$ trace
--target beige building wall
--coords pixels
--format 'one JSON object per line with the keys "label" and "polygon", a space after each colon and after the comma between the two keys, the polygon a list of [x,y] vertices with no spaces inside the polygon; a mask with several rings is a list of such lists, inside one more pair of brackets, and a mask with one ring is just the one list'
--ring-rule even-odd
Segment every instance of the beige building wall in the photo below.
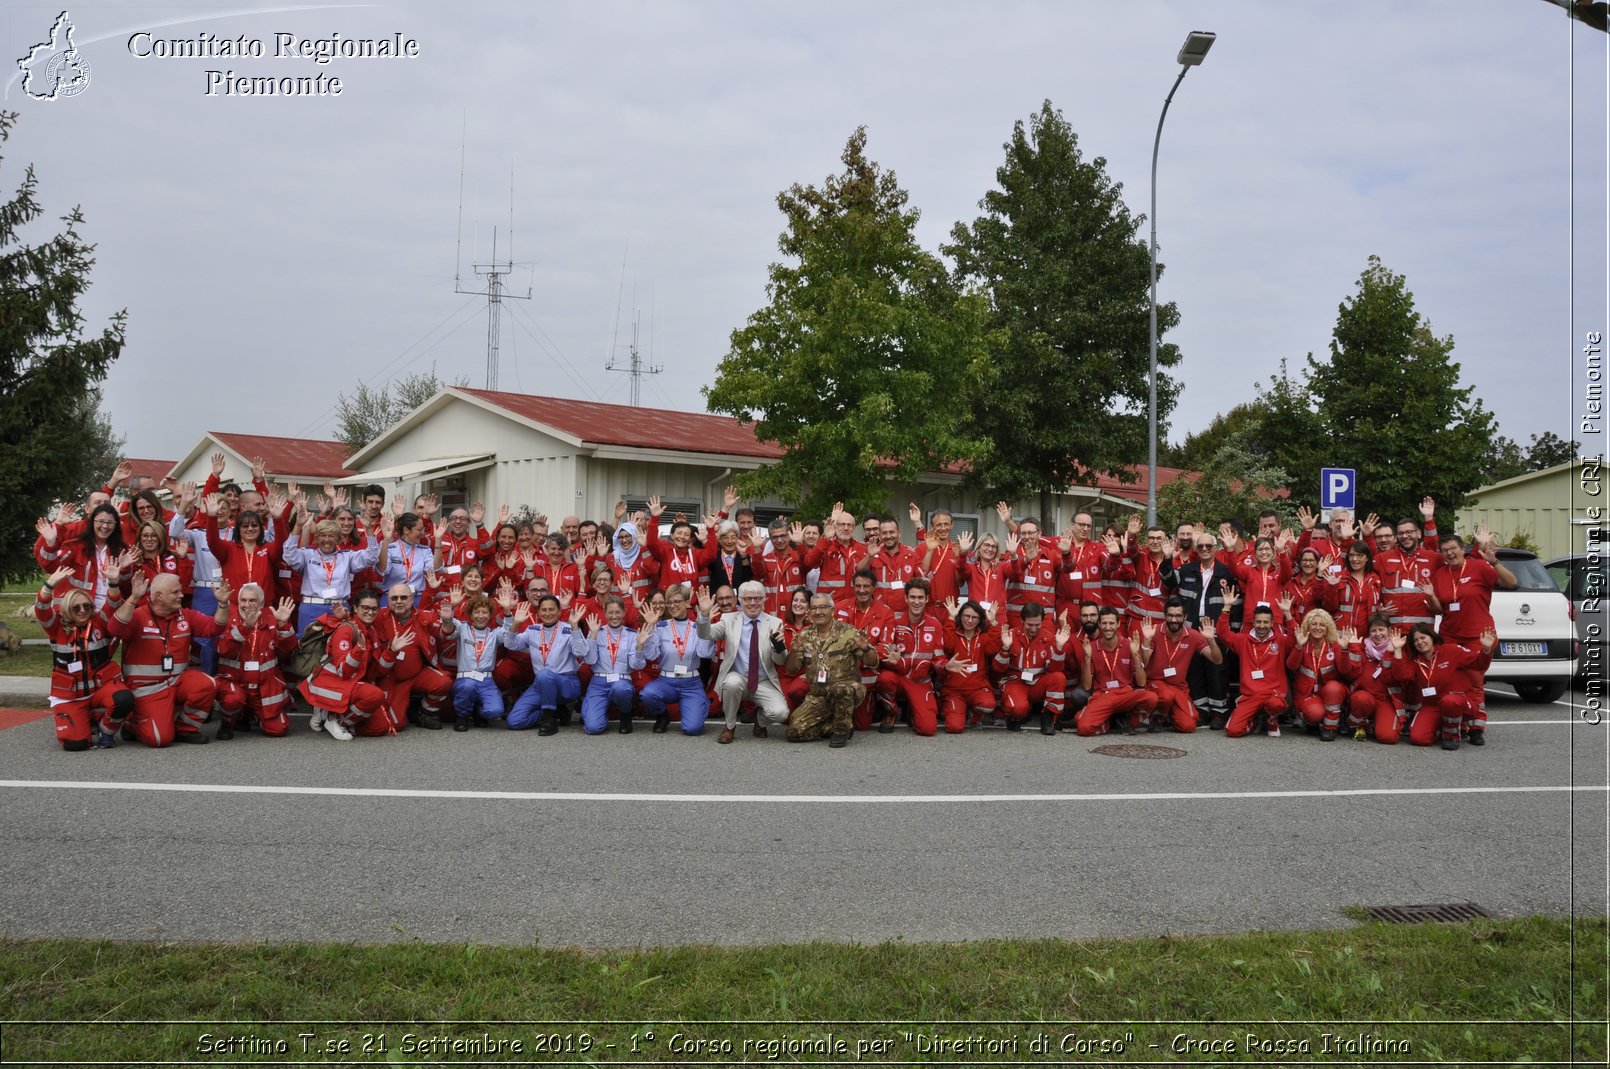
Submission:
{"label": "beige building wall", "polygon": [[1610,522],[1610,490],[1603,477],[1603,463],[1595,458],[1585,458],[1478,489],[1472,493],[1472,502],[1457,514],[1459,532],[1469,538],[1478,524],[1485,523],[1492,528],[1499,542],[1507,542],[1517,532],[1525,532],[1538,546],[1543,560],[1584,549],[1585,528]]}

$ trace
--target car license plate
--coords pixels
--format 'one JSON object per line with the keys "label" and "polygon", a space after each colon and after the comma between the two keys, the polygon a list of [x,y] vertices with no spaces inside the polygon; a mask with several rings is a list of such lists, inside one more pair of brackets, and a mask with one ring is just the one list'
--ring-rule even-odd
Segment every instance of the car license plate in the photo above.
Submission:
{"label": "car license plate", "polygon": [[1499,643],[1499,651],[1501,655],[1521,657],[1534,656],[1545,656],[1547,651],[1546,643],[1540,642],[1508,641]]}

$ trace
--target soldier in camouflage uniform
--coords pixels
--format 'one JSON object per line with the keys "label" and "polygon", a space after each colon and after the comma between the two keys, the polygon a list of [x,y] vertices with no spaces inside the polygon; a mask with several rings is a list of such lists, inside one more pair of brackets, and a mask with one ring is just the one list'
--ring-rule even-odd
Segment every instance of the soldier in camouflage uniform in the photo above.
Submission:
{"label": "soldier in camouflage uniform", "polygon": [[834,618],[834,604],[830,595],[818,594],[810,599],[811,626],[799,632],[783,668],[786,673],[801,673],[809,684],[809,693],[792,715],[787,730],[788,741],[805,742],[828,734],[835,749],[847,745],[853,730],[852,714],[864,697],[865,689],[861,683],[861,667],[868,657],[875,659],[876,653],[864,634],[855,628]]}

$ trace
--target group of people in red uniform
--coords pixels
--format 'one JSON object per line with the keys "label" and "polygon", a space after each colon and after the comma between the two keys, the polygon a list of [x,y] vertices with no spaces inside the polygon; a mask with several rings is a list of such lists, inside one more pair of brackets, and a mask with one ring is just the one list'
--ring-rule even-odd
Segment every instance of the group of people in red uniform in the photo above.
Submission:
{"label": "group of people in red uniform", "polygon": [[[201,728],[216,717],[220,740],[247,728],[282,737],[295,699],[312,706],[312,726],[337,738],[499,723],[552,735],[578,711],[586,733],[630,732],[638,715],[696,736],[719,705],[730,743],[736,718],[755,707],[757,735],[804,700],[811,681],[781,670],[818,594],[832,598],[834,616],[866,637],[854,729],[958,734],[985,722],[1086,735],[1214,728],[1233,738],[1300,722],[1326,742],[1342,736],[1454,748],[1485,743],[1484,673],[1496,642],[1488,606],[1493,589],[1515,585],[1483,527],[1469,550],[1459,536],[1437,534],[1434,501],[1395,524],[1299,510],[1300,532],[1266,511],[1249,538],[1240,522],[1144,529],[1138,517],[1099,532],[1083,511],[1060,536],[998,504],[1005,539],[955,532],[952,514],[910,506],[911,544],[894,516],[857,519],[837,506],[825,522],[777,519],[762,528],[731,487],[700,528],[654,499],[633,516],[621,500],[609,524],[498,511],[493,525],[479,502],[447,511],[428,494],[410,503],[374,485],[310,496],[297,486],[271,486],[259,461],[246,488],[224,481],[221,454],[204,485],[169,483],[169,501],[122,466],[80,514],[72,505],[39,522],[35,556],[47,576],[35,608],[55,656],[51,702],[63,748],[209,741]],[[291,658],[312,652],[304,677],[291,676]]]}

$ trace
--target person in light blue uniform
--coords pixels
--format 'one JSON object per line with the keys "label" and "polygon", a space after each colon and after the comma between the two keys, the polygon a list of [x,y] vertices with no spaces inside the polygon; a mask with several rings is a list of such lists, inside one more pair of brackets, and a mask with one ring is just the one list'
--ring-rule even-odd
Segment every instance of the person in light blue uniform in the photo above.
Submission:
{"label": "person in light blue uniform", "polygon": [[678,584],[667,589],[665,596],[668,619],[658,620],[652,608],[645,608],[639,643],[645,664],[657,661],[660,675],[643,688],[641,695],[644,707],[655,716],[654,733],[665,733],[669,723],[668,704],[679,704],[681,730],[686,735],[701,735],[709,712],[709,699],[699,675],[700,661],[715,655],[714,640],[699,637],[697,617],[688,617],[689,593],[687,586]]}
{"label": "person in light blue uniform", "polygon": [[558,732],[558,705],[562,702],[574,702],[580,697],[579,664],[588,654],[588,640],[578,627],[585,610],[579,605],[568,622],[560,620],[561,606],[557,597],[548,593],[537,601],[538,623],[511,636],[506,648],[529,651],[535,680],[515,702],[508,716],[508,727],[515,731],[537,726],[539,735],[552,735]]}
{"label": "person in light blue uniform", "polygon": [[396,521],[397,538],[388,545],[388,553],[381,569],[387,589],[399,583],[406,583],[413,589],[416,608],[434,569],[434,550],[422,542],[423,522],[416,513],[403,513]]}
{"label": "person in light blue uniform", "polygon": [[461,623],[449,612],[442,614],[441,633],[442,644],[455,639],[457,673],[452,690],[452,702],[456,715],[454,730],[458,732],[468,731],[477,715],[486,720],[502,720],[505,711],[502,697],[493,675],[498,648],[509,648],[517,627],[529,621],[530,607],[522,602],[511,616],[506,610],[502,626],[493,626],[494,603],[482,593],[466,602],[469,623]]}
{"label": "person in light blue uniform", "polygon": [[632,708],[635,696],[630,673],[646,665],[638,640],[638,631],[624,626],[625,606],[620,596],[610,595],[603,600],[605,620],[600,623],[595,616],[589,620],[592,629],[586,661],[592,668],[592,677],[582,704],[581,712],[584,730],[591,736],[606,731],[609,707],[617,711],[619,733],[632,732]]}

